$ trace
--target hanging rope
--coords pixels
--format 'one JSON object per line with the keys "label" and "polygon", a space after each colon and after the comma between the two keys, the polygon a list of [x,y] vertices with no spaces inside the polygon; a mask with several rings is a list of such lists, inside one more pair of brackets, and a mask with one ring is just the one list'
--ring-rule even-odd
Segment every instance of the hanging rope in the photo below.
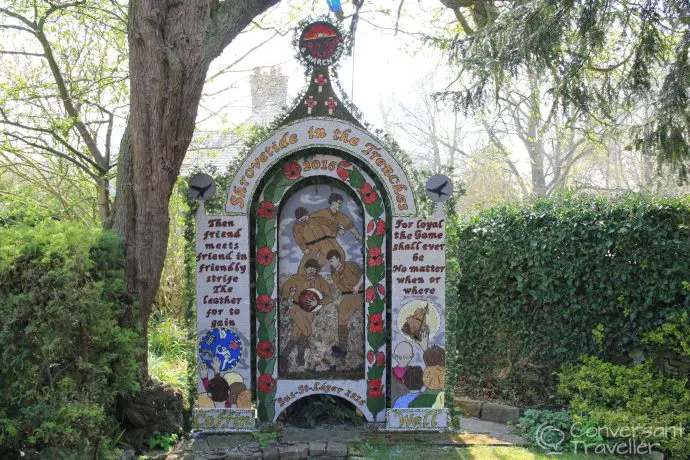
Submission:
{"label": "hanging rope", "polygon": [[350,27],[350,34],[352,42],[352,69],[351,88],[350,97],[354,104],[354,88],[355,66],[355,37],[359,16],[359,11],[363,4],[363,0],[353,0],[353,4],[355,8],[355,10],[352,16]]}

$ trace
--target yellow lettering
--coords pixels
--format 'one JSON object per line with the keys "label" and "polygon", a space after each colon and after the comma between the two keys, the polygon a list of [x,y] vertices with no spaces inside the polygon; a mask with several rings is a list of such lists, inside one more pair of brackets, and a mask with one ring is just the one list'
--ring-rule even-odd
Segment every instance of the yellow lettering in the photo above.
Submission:
{"label": "yellow lettering", "polygon": [[232,196],[230,200],[231,204],[234,206],[238,206],[242,209],[244,208],[245,204],[244,200],[245,199],[234,196]]}

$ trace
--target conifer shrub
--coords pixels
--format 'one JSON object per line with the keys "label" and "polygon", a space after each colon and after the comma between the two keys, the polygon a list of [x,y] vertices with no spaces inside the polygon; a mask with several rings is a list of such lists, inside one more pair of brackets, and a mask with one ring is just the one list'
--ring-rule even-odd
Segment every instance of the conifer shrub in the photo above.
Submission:
{"label": "conifer shrub", "polygon": [[119,325],[127,301],[120,240],[115,234],[71,222],[46,221],[32,226],[12,225],[0,229],[0,397],[0,458],[106,458],[112,456],[114,443],[121,432],[112,412],[116,398],[137,389],[135,351],[140,341],[136,333]]}

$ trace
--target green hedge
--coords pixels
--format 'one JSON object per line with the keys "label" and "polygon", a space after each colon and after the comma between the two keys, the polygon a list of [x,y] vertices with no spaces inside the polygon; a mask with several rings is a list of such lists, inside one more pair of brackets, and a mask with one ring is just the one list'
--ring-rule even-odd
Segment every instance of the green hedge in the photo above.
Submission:
{"label": "green hedge", "polygon": [[613,362],[626,362],[629,352],[637,348],[644,333],[659,325],[676,312],[690,309],[690,290],[684,288],[690,278],[690,207],[687,199],[663,199],[639,196],[617,201],[601,198],[563,196],[542,200],[525,207],[510,206],[489,210],[457,229],[452,236],[454,242],[449,259],[457,261],[459,274],[455,333],[458,347],[458,374],[475,388],[491,388],[503,399],[522,404],[554,403],[556,373],[562,364],[575,361],[583,353],[592,354]]}
{"label": "green hedge", "polygon": [[[591,356],[582,356],[580,365],[565,365],[560,375],[559,392],[570,400],[570,411],[581,424],[588,421],[599,426],[598,432],[605,438],[632,440],[658,446],[656,450],[671,451],[673,458],[687,459],[690,453],[690,390],[687,386],[687,380],[678,380],[659,374],[652,362],[629,366],[612,364]],[[583,439],[576,439],[583,448]]]}
{"label": "green hedge", "polygon": [[0,228],[0,367],[0,458],[111,458],[113,445],[120,432],[111,410],[117,396],[136,389],[134,350],[140,340],[135,332],[121,328],[118,324],[127,301],[120,244],[116,235],[73,223],[47,222],[32,226],[12,226]]}

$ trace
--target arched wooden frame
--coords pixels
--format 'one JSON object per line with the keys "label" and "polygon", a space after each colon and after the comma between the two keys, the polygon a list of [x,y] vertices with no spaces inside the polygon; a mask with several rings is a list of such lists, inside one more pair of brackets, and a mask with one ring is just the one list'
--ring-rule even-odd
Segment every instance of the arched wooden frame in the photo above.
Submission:
{"label": "arched wooden frame", "polygon": [[[378,188],[372,174],[363,167],[344,160],[340,152],[334,155],[327,151],[321,150],[316,154],[289,157],[266,174],[267,179],[255,194],[254,253],[256,340],[256,370],[257,405],[259,420],[272,421],[293,402],[280,404],[275,397],[280,383],[285,386],[311,389],[292,396],[291,401],[310,394],[332,394],[343,397],[357,406],[371,422],[384,420],[386,364],[386,298],[389,286],[386,275],[386,240],[388,231],[386,220],[385,192]],[[277,325],[278,274],[277,259],[278,233],[278,209],[287,192],[306,177],[320,177],[336,178],[355,192],[362,202],[364,208],[365,250],[365,363],[365,381],[338,381],[357,390],[335,393],[314,388],[313,381],[281,380],[278,374]]]}

